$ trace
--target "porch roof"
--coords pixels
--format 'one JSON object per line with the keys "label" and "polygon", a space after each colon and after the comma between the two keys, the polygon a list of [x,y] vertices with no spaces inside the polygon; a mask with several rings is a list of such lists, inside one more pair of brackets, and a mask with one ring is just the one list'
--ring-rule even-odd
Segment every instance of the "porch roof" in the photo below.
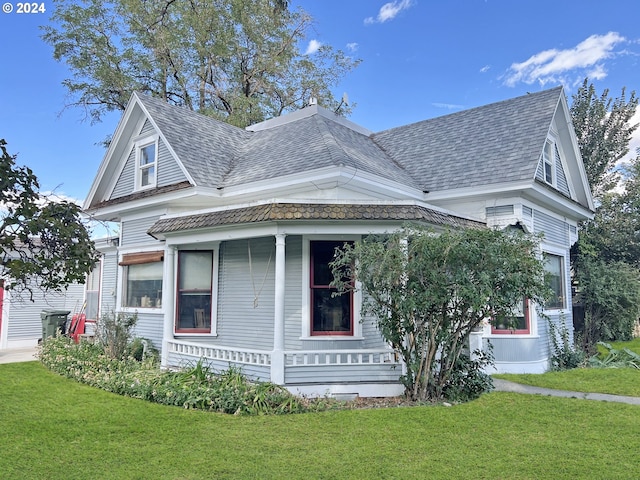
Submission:
{"label": "porch roof", "polygon": [[147,231],[150,235],[227,225],[254,223],[272,221],[324,220],[341,221],[381,221],[413,221],[445,226],[458,227],[470,227],[481,228],[485,226],[484,222],[477,221],[418,205],[348,204],[271,203],[270,203],[268,204],[160,219]]}

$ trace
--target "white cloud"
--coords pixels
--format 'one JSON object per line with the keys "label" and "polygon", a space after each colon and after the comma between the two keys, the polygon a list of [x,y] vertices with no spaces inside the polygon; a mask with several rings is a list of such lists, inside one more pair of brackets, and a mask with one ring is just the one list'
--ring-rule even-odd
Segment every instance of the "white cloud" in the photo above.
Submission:
{"label": "white cloud", "polygon": [[613,48],[627,39],[615,32],[610,32],[604,35],[592,35],[572,48],[563,50],[551,49],[540,52],[532,56],[524,62],[512,64],[505,75],[504,83],[509,86],[513,86],[521,82],[528,84],[537,82],[543,86],[548,83],[575,83],[568,81],[568,76],[582,79],[587,76],[594,79],[601,79],[607,76],[607,71],[603,62],[616,55]]}
{"label": "white cloud", "polygon": [[367,24],[379,23],[383,23],[387,21],[392,20],[402,11],[407,9],[414,5],[414,0],[395,0],[395,1],[384,4],[380,9],[376,17],[369,17],[365,18],[364,23]]}
{"label": "white cloud", "polygon": [[456,104],[442,103],[437,102],[432,104],[434,107],[439,108],[450,110],[459,110],[464,109],[463,105]]}
{"label": "white cloud", "polygon": [[322,43],[317,40],[313,39],[309,41],[309,43],[305,52],[305,55],[310,55],[315,53],[319,50],[322,45]]}
{"label": "white cloud", "polygon": [[358,43],[353,42],[347,44],[346,47],[350,52],[354,52],[357,51],[359,46]]}
{"label": "white cloud", "polygon": [[491,65],[486,65],[484,66],[480,69],[480,73],[485,73],[489,71],[491,67],[489,66]]}

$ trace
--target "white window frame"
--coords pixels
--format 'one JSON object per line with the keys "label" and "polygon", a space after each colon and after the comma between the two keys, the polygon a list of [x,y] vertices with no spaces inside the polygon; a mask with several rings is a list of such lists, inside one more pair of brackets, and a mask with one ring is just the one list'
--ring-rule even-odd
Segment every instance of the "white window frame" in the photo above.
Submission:
{"label": "white window frame", "polygon": [[[543,177],[545,182],[550,185],[555,186],[556,184],[556,157],[555,153],[556,149],[556,142],[554,137],[548,137],[545,142],[542,157],[543,155]],[[547,179],[547,164],[550,169],[550,180]],[[550,153],[546,152],[549,148]]]}
{"label": "white window frame", "polygon": [[[136,141],[134,145],[135,151],[135,187],[136,191],[157,187],[158,169],[158,151],[159,141],[158,143],[159,135],[153,135],[141,138]],[[140,165],[142,150],[150,145],[154,145],[154,150],[155,156],[154,161],[143,166]],[[142,185],[142,181],[143,177],[142,172],[152,168],[154,169],[153,181],[146,185]]]}
{"label": "white window frame", "polygon": [[551,255],[560,258],[561,264],[561,273],[562,297],[563,299],[561,307],[544,307],[544,311],[562,314],[566,314],[569,307],[569,291],[567,283],[567,251],[562,250],[543,245],[541,249],[543,258],[543,260],[545,255]]}

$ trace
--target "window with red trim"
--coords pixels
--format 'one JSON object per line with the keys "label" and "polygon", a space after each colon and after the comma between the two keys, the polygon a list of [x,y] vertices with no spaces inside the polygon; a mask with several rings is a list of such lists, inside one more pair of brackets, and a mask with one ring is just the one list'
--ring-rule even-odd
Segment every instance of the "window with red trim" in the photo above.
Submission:
{"label": "window with red trim", "polygon": [[527,299],[523,299],[514,309],[511,316],[499,318],[495,319],[492,326],[492,334],[530,334],[530,325],[529,302]]}
{"label": "window with red trim", "polygon": [[178,282],[176,300],[177,305],[176,326],[176,333],[211,333],[212,311],[213,251],[178,251]]}
{"label": "window with red trim", "polygon": [[330,286],[333,276],[329,263],[333,261],[336,248],[341,248],[345,242],[337,241],[311,241],[310,246],[310,267],[311,327],[310,331],[311,335],[353,335],[353,293],[351,292],[340,295],[332,295],[338,291]]}

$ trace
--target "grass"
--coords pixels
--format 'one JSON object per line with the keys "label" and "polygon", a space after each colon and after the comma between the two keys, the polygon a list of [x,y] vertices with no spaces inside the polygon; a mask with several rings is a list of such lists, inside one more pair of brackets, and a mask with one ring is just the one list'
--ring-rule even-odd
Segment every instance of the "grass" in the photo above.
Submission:
{"label": "grass", "polygon": [[[494,377],[519,383],[541,387],[582,392],[589,392],[640,397],[640,370],[632,368],[621,368],[603,369],[586,368],[555,372],[548,372],[544,374],[499,374]],[[612,346],[617,349],[628,348],[640,355],[640,337],[628,342],[611,342]],[[602,348],[601,353],[606,352]]]}
{"label": "grass", "polygon": [[450,407],[413,407],[342,411],[280,416],[232,416],[163,406],[107,393],[52,374],[37,362],[0,365],[0,470],[3,479],[173,479],[232,478],[236,479],[411,478],[535,479],[546,478],[632,478],[637,468],[637,452],[640,447],[640,406],[495,392],[469,403]]}

